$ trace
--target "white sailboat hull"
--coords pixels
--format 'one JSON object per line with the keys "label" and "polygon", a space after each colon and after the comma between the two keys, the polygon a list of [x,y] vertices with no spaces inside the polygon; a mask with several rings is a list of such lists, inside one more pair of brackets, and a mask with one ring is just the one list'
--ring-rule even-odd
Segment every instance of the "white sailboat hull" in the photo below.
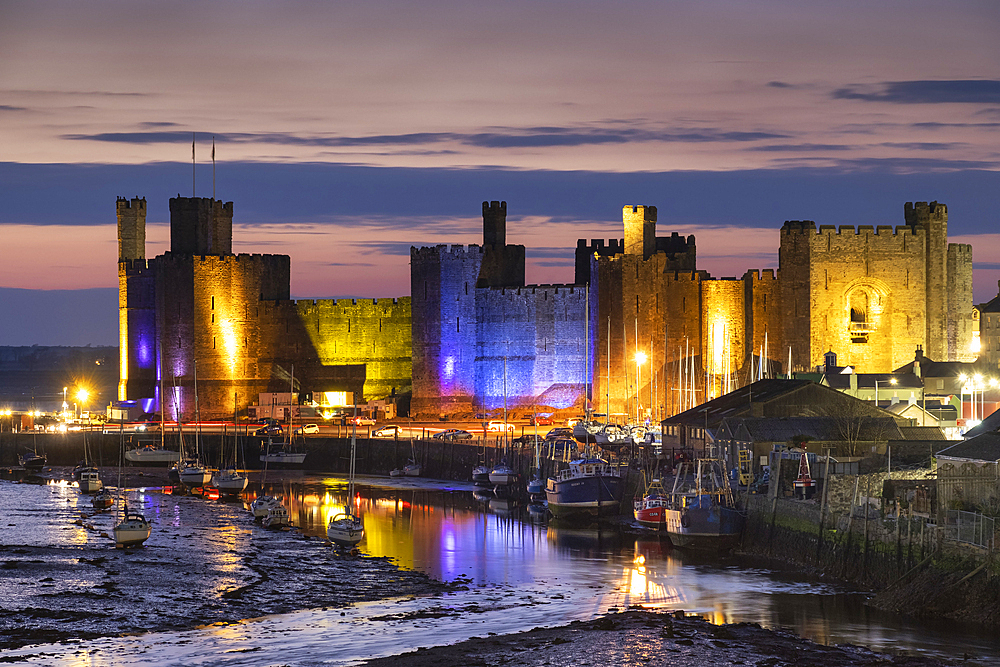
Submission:
{"label": "white sailboat hull", "polygon": [[120,546],[131,546],[144,543],[151,536],[151,524],[146,520],[133,517],[129,517],[117,525],[113,531],[116,544]]}
{"label": "white sailboat hull", "polygon": [[306,453],[285,452],[274,452],[260,455],[260,461],[264,463],[277,464],[302,465],[306,456]]}
{"label": "white sailboat hull", "polygon": [[125,457],[129,462],[144,463],[172,463],[180,461],[180,453],[175,451],[167,450],[157,447],[150,446],[137,449],[130,450],[126,452]]}
{"label": "white sailboat hull", "polygon": [[352,547],[358,544],[364,538],[364,530],[363,525],[360,519],[356,517],[339,516],[330,521],[327,532],[328,539],[339,546]]}
{"label": "white sailboat hull", "polygon": [[216,475],[213,479],[213,484],[219,491],[229,493],[239,493],[246,489],[249,480],[241,474],[233,471],[227,471]]}
{"label": "white sailboat hull", "polygon": [[211,479],[211,473],[200,467],[184,468],[179,474],[180,481],[184,484],[190,486],[203,486],[208,484]]}

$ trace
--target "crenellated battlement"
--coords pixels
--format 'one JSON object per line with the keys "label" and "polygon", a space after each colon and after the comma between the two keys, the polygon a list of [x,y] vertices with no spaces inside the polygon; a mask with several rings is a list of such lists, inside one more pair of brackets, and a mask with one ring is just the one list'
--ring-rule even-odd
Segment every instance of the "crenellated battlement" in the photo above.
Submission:
{"label": "crenellated battlement", "polygon": [[140,211],[145,212],[146,208],[146,199],[137,196],[129,200],[128,198],[119,196],[116,202],[116,207],[118,211],[129,210],[135,209]]}
{"label": "crenellated battlement", "polygon": [[777,279],[776,272],[773,268],[763,269],[748,269],[741,280],[749,280],[754,283],[774,283]]}
{"label": "crenellated battlement", "polygon": [[453,257],[463,257],[473,255],[483,255],[483,246],[475,244],[466,245],[456,245],[440,244],[435,246],[425,246],[421,247],[411,246],[411,260],[430,261],[438,260],[442,258]]}

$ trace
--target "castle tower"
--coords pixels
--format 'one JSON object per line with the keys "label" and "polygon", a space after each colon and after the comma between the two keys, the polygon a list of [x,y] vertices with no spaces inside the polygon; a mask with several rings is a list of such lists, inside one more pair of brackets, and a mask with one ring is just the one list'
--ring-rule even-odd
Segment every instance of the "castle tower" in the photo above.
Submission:
{"label": "castle tower", "polygon": [[940,360],[950,359],[948,341],[948,309],[949,295],[947,290],[948,278],[947,207],[937,202],[907,202],[904,206],[904,217],[906,224],[914,228],[923,227],[926,235],[925,251],[926,255],[926,353],[930,358]]}
{"label": "castle tower", "polygon": [[117,200],[117,210],[119,253],[119,261],[125,260],[144,259],[144,254],[145,237],[146,199],[136,197],[130,200],[120,196]]}
{"label": "castle tower", "polygon": [[137,197],[130,200],[120,197],[116,201],[118,228],[119,256],[119,381],[118,396],[119,400],[152,396],[155,388],[155,312],[154,293],[155,289],[153,272],[148,269],[144,256],[145,234],[146,199]]}
{"label": "castle tower", "polygon": [[476,283],[476,287],[519,287],[525,285],[525,247],[521,245],[506,245],[506,217],[507,207],[505,201],[483,201],[483,224],[484,236],[483,255],[480,273]]}
{"label": "castle tower", "polygon": [[194,255],[226,255],[232,253],[232,231],[233,203],[207,198],[187,198],[179,197],[170,199],[171,252],[179,254]]}
{"label": "castle tower", "polygon": [[656,246],[655,229],[657,217],[657,210],[655,206],[632,205],[623,207],[623,218],[625,237],[625,253],[631,255],[641,255],[647,259],[656,252]]}
{"label": "castle tower", "polygon": [[506,245],[506,201],[493,201],[489,202],[483,201],[483,237],[485,246],[502,246]]}

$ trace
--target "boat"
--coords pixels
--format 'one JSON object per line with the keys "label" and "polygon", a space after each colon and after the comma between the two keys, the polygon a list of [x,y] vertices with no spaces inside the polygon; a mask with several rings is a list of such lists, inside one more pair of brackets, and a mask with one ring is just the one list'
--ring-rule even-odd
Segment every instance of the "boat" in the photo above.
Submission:
{"label": "boat", "polygon": [[251,510],[255,519],[263,519],[267,517],[272,508],[281,506],[280,500],[268,494],[259,496],[250,504]]}
{"label": "boat", "polygon": [[[233,452],[226,468],[222,469],[222,465],[220,461],[220,470],[213,475],[212,482],[213,486],[218,489],[220,493],[232,495],[240,493],[245,490],[248,484],[248,478],[237,469],[240,449],[239,444],[237,424],[237,417],[238,395],[234,393],[234,431]],[[225,450],[225,432],[222,439],[223,443],[222,450]],[[220,452],[220,459],[224,459],[224,452]]]}
{"label": "boat", "polygon": [[19,463],[23,468],[29,472],[36,473],[40,472],[47,463],[47,455],[34,452],[28,452],[19,456]]}
{"label": "boat", "polygon": [[673,545],[678,548],[728,550],[738,543],[744,524],[744,515],[736,506],[723,459],[714,458],[700,458],[693,461],[682,462],[678,468],[672,490],[669,497],[669,507],[666,511],[665,529]]}
{"label": "boat", "polygon": [[508,486],[516,483],[518,475],[516,471],[504,462],[501,463],[491,469],[489,475],[489,479],[490,483],[496,486]]}
{"label": "boat", "polygon": [[212,475],[210,470],[201,463],[200,442],[200,417],[197,384],[197,362],[195,360],[193,381],[194,385],[195,413],[195,418],[197,425],[195,431],[195,454],[193,459],[184,460],[177,468],[178,481],[186,486],[196,488],[205,486],[211,481]]}
{"label": "boat", "polygon": [[404,476],[417,477],[421,475],[422,469],[421,464],[415,462],[412,460],[402,468],[393,469],[390,473],[390,477],[400,477]]}
{"label": "boat", "polygon": [[302,465],[308,452],[299,451],[295,451],[289,443],[283,442],[275,443],[269,438],[266,447],[262,448],[262,452],[260,456],[260,461],[266,464],[285,465]]}
{"label": "boat", "polygon": [[558,471],[556,475],[547,479],[545,492],[550,512],[558,518],[582,515],[605,516],[618,514],[623,488],[623,483],[619,469],[600,458],[583,458],[568,462],[568,467]]}
{"label": "boat", "polygon": [[114,501],[113,495],[107,487],[104,487],[92,497],[92,504],[95,509],[100,510],[104,510],[109,508],[113,505]]}
{"label": "boat", "polygon": [[274,443],[271,437],[268,437],[267,445],[262,447],[260,458],[261,463],[285,466],[301,466],[308,453],[304,449],[304,436],[300,435],[302,439],[302,447],[296,446],[294,435],[293,407],[291,402],[294,391],[294,365],[290,376],[288,432],[281,442]]}
{"label": "boat", "polygon": [[279,503],[268,508],[268,513],[262,518],[262,523],[265,528],[275,529],[290,526],[289,511],[281,504]]}
{"label": "boat", "polygon": [[534,474],[527,484],[526,489],[532,501],[540,500],[544,499],[545,482],[542,478],[540,440],[538,433],[537,416],[533,410],[532,422],[535,426],[534,442],[535,448],[535,469]]}
{"label": "boat", "polygon": [[477,486],[490,486],[489,478],[490,468],[484,465],[479,465],[474,467],[472,473],[473,484]]}
{"label": "boat", "polygon": [[105,487],[100,478],[99,472],[95,469],[85,471],[80,474],[80,478],[78,482],[80,492],[86,494],[96,493]]}
{"label": "boat", "polygon": [[362,519],[358,516],[352,513],[351,508],[354,498],[354,488],[356,457],[356,425],[352,428],[351,451],[347,500],[343,512],[332,517],[328,523],[327,536],[332,543],[340,547],[352,549],[364,538],[364,527]]}
{"label": "boat", "polygon": [[141,545],[151,536],[152,525],[141,512],[130,510],[128,506],[127,493],[127,479],[123,486],[122,479],[124,464],[124,436],[121,437],[118,482],[117,486],[121,497],[120,506],[122,510],[113,529],[113,534],[116,546],[120,548]]}
{"label": "boat", "polygon": [[179,452],[165,449],[161,446],[153,444],[148,444],[143,446],[127,451],[125,457],[128,461],[142,464],[157,463],[175,463],[180,461],[181,456]]}
{"label": "boat", "polygon": [[642,498],[634,502],[634,516],[637,523],[648,528],[661,529],[665,527],[666,512],[669,505],[670,498],[663,486],[660,479],[654,478],[646,489]]}

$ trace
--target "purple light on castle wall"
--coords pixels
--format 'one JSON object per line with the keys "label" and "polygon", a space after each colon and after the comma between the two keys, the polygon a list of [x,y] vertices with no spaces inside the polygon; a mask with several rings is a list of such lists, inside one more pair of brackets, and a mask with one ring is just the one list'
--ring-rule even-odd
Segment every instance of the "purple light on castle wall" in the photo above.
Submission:
{"label": "purple light on castle wall", "polygon": [[145,398],[139,400],[140,406],[144,413],[151,413],[156,411],[156,398]]}
{"label": "purple light on castle wall", "polygon": [[137,355],[139,368],[150,368],[152,365],[152,349],[149,341],[146,336],[140,336],[138,346]]}

